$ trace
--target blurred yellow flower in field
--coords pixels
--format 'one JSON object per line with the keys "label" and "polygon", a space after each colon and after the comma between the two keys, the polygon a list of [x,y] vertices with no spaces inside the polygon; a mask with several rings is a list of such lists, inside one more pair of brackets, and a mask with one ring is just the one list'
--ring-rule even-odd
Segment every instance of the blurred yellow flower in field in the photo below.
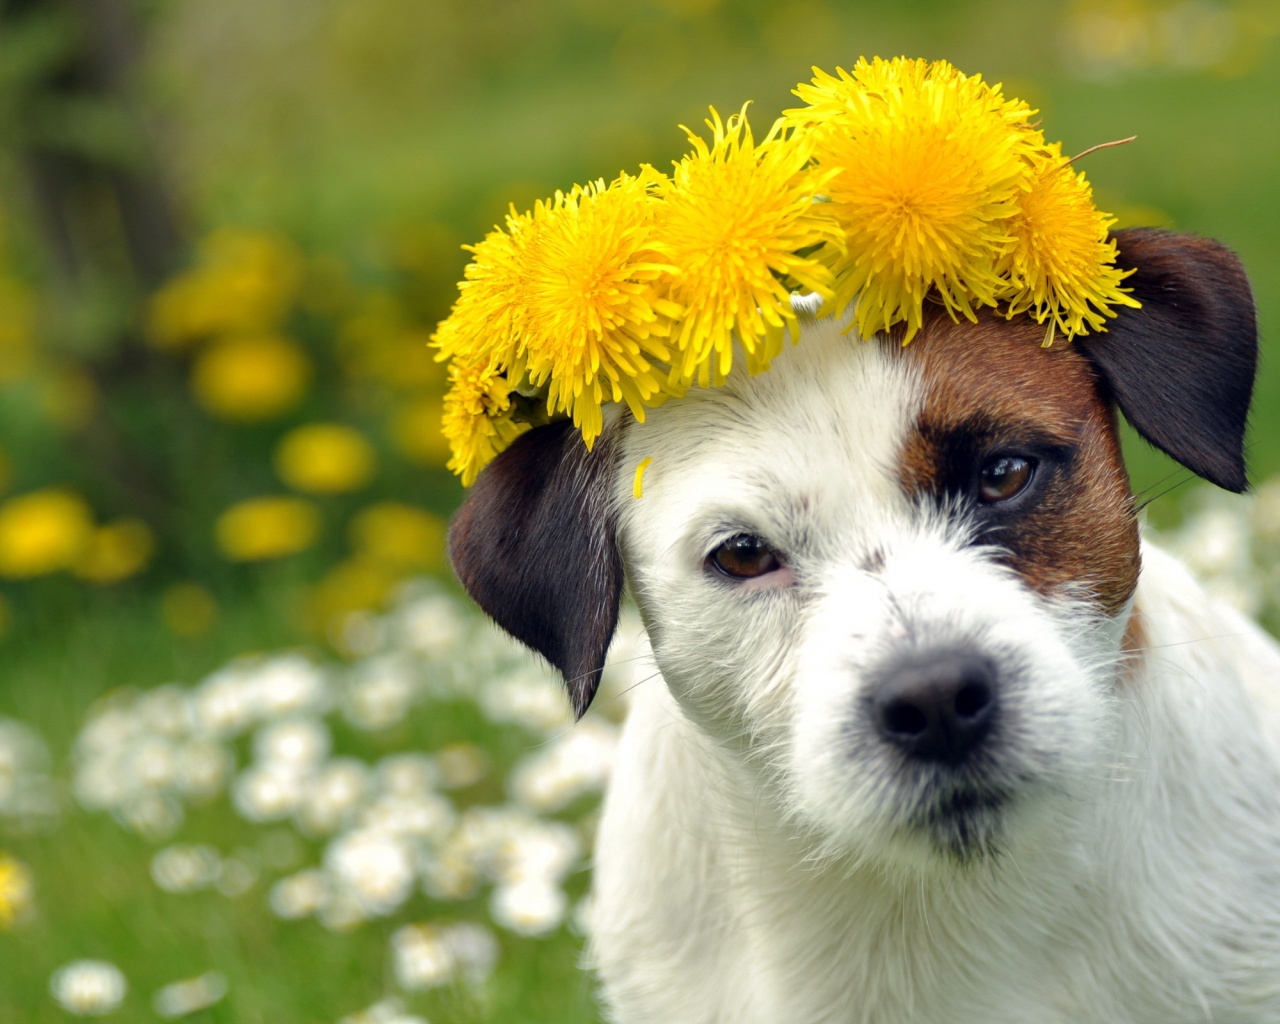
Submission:
{"label": "blurred yellow flower in field", "polygon": [[197,401],[214,416],[237,421],[255,421],[269,419],[291,408],[304,396],[311,377],[311,366],[300,346],[286,337],[273,334],[254,334],[220,340],[203,351],[194,364],[191,385]]}
{"label": "blurred yellow flower in field", "polygon": [[420,465],[443,466],[449,458],[449,447],[443,433],[443,412],[441,400],[433,397],[409,404],[394,415],[391,426],[392,440],[399,452],[410,461]]}
{"label": "blurred yellow flower in field", "polygon": [[277,473],[286,484],[298,490],[315,493],[343,493],[357,490],[368,484],[376,470],[376,457],[372,446],[360,432],[346,425],[330,423],[315,423],[299,427],[287,433],[276,448],[274,462]]}
{"label": "blurred yellow flower in field", "polygon": [[179,636],[192,637],[202,635],[211,628],[217,617],[218,610],[216,600],[207,588],[192,582],[186,582],[171,585],[161,594],[160,611],[162,620],[167,628]]}
{"label": "blurred yellow flower in field", "polygon": [[344,618],[354,612],[377,608],[384,604],[398,581],[397,574],[384,564],[358,556],[335,565],[313,590],[309,602],[310,617],[314,628],[325,635],[337,646],[341,646],[340,628]]}
{"label": "blurred yellow flower in field", "polygon": [[302,257],[288,240],[267,233],[223,228],[207,237],[199,248],[196,266],[167,283],[152,298],[148,337],[157,348],[182,348],[202,338],[226,334],[271,330],[279,325],[290,312],[301,288],[304,270]]}
{"label": "blurred yellow flower in field", "polygon": [[96,529],[91,534],[72,567],[75,574],[82,579],[95,584],[111,584],[134,575],[146,566],[154,550],[154,534],[146,523],[136,519],[124,518]]}
{"label": "blurred yellow flower in field", "polygon": [[420,508],[397,502],[383,502],[366,507],[352,519],[348,531],[351,544],[359,556],[399,571],[436,570],[443,567],[446,526],[442,519]]}
{"label": "blurred yellow flower in field", "polygon": [[226,556],[235,561],[256,561],[270,559],[300,552],[313,544],[318,536],[321,524],[318,509],[310,502],[300,498],[269,496],[241,501],[224,511],[215,524],[215,535],[219,547]]}
{"label": "blurred yellow flower in field", "polygon": [[0,931],[8,930],[29,916],[34,907],[34,884],[30,870],[24,864],[7,854],[0,852]]}
{"label": "blurred yellow flower in field", "polygon": [[46,574],[70,567],[81,553],[93,532],[92,516],[88,505],[78,495],[59,489],[46,489],[17,496],[0,505],[0,576],[11,578],[28,578]]}

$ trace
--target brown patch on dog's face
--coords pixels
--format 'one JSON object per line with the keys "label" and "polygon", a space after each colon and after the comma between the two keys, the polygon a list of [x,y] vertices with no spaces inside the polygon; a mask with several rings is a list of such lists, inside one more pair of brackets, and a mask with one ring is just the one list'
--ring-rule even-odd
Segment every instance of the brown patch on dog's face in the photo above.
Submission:
{"label": "brown patch on dog's face", "polygon": [[932,317],[902,354],[920,367],[926,388],[922,411],[902,450],[901,480],[908,493],[942,500],[972,518],[979,532],[974,541],[1003,549],[1006,561],[1039,593],[1053,593],[1068,584],[1082,585],[1106,614],[1117,614],[1133,594],[1139,570],[1138,531],[1131,493],[1118,442],[1115,413],[1099,394],[1094,370],[1085,357],[1066,343],[1042,349],[1043,328],[1024,316],[1011,321],[984,315],[977,324],[955,323],[944,315]]}

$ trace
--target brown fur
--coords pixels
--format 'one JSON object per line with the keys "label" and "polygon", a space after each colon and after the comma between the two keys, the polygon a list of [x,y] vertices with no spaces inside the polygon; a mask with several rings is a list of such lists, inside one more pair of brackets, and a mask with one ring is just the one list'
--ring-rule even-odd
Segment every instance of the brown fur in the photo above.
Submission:
{"label": "brown fur", "polygon": [[901,352],[920,365],[926,384],[924,408],[903,449],[901,472],[903,484],[913,495],[940,494],[954,487],[947,475],[958,462],[976,468],[976,461],[995,450],[1016,451],[1030,443],[1050,442],[1070,453],[1042,483],[1034,501],[1007,512],[992,508],[997,524],[983,539],[1007,551],[1007,562],[1041,593],[1053,593],[1067,584],[1083,585],[1104,612],[1115,615],[1132,596],[1140,566],[1136,514],[1119,444],[1115,412],[1100,394],[1095,373],[1089,361],[1067,343],[1041,348],[1044,329],[1028,319],[984,316],[977,325],[932,315],[922,332]]}

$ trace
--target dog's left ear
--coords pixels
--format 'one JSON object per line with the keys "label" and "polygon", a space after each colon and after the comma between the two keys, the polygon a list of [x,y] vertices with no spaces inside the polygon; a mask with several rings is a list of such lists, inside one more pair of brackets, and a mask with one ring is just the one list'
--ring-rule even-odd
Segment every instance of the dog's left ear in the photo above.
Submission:
{"label": "dog's left ear", "polygon": [[589,452],[570,421],[560,421],[527,431],[491,462],[479,476],[450,526],[449,554],[457,576],[476,603],[510,634],[545,657],[565,678],[576,717],[582,717],[597,690],[607,651],[616,628],[624,573],[609,505],[613,463],[606,438]]}
{"label": "dog's left ear", "polygon": [[1124,283],[1142,304],[1141,309],[1121,309],[1106,331],[1081,337],[1076,342],[1098,370],[1106,390],[1141,437],[1202,477],[1236,493],[1248,488],[1242,444],[1257,365],[1256,315],[1249,282],[1237,257],[1218,242],[1146,228],[1116,232],[1119,254],[1116,266],[1137,269]]}

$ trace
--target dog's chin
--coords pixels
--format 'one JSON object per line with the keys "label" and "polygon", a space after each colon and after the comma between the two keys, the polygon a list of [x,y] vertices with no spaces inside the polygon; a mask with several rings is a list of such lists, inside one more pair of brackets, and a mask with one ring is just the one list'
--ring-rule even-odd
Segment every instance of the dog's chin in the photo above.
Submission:
{"label": "dog's chin", "polygon": [[904,828],[905,838],[926,845],[933,855],[956,864],[972,864],[996,858],[1007,849],[1013,798],[1008,791],[970,786],[955,786],[939,790],[921,801]]}

